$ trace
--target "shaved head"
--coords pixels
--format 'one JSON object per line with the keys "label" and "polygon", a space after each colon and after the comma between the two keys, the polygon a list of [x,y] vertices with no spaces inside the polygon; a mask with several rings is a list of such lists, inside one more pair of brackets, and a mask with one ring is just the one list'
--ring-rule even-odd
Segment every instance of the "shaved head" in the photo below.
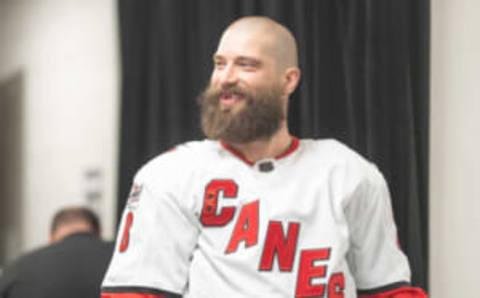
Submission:
{"label": "shaved head", "polygon": [[267,17],[251,16],[239,19],[234,22],[224,31],[216,51],[212,57],[214,65],[209,85],[199,97],[202,115],[202,128],[206,136],[211,139],[220,139],[230,143],[244,144],[260,140],[267,140],[276,135],[288,135],[287,120],[288,103],[289,97],[297,87],[300,77],[300,71],[298,67],[297,49],[296,42],[291,32],[284,26]]}
{"label": "shaved head", "polygon": [[249,36],[253,39],[262,44],[263,50],[265,50],[265,54],[272,56],[275,60],[275,63],[281,68],[278,70],[283,70],[289,67],[298,67],[298,57],[296,41],[291,31],[281,24],[267,17],[259,16],[247,16],[239,19],[232,23],[225,31],[222,37],[222,40],[227,39],[232,35],[236,36],[241,35]]}

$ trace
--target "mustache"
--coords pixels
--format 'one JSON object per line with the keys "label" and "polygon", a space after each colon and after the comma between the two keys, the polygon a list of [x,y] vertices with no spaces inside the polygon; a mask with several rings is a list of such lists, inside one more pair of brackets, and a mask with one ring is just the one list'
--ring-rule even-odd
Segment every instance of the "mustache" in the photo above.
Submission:
{"label": "mustache", "polygon": [[204,90],[197,98],[197,104],[201,104],[205,101],[213,102],[218,104],[220,96],[227,93],[240,95],[248,99],[253,95],[248,91],[238,86],[217,87],[210,85],[208,85]]}
{"label": "mustache", "polygon": [[231,86],[233,87],[219,88],[221,90],[218,90],[220,96],[221,95],[226,93],[235,94],[236,94],[244,96],[248,95],[248,92],[243,89],[243,88],[236,86]]}

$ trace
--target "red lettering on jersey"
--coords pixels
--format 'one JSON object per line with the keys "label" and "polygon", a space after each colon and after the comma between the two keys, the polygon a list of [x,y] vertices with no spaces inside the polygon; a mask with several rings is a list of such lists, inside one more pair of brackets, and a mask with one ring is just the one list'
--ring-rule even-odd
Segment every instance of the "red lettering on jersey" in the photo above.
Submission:
{"label": "red lettering on jersey", "polygon": [[336,273],[332,275],[331,274],[328,285],[328,298],[344,298],[345,281],[344,274],[342,273]]}
{"label": "red lettering on jersey", "polygon": [[238,187],[236,183],[232,180],[213,180],[206,186],[205,191],[203,205],[201,213],[201,223],[205,226],[223,226],[227,224],[233,218],[236,208],[234,207],[223,207],[217,214],[219,193],[222,192],[223,194],[223,198],[229,199],[233,199],[237,197]]}
{"label": "red lettering on jersey", "polygon": [[134,216],[132,211],[129,211],[127,215],[123,231],[122,236],[119,247],[119,251],[123,253],[124,252],[128,249],[129,244],[129,240],[130,230],[133,224]]}
{"label": "red lettering on jersey", "polygon": [[278,221],[270,221],[268,227],[264,245],[264,247],[260,263],[259,270],[266,271],[272,271],[275,253],[277,256],[280,271],[292,271],[300,225],[299,223],[289,223],[288,228],[287,236],[284,235],[282,223]]}
{"label": "red lettering on jersey", "polygon": [[330,259],[330,248],[323,248],[325,249],[305,250],[301,251],[296,290],[296,298],[304,297],[323,297],[325,294],[325,284],[321,283],[312,283],[313,279],[324,278],[327,273],[327,265],[315,265],[316,262]]}
{"label": "red lettering on jersey", "polygon": [[240,242],[245,241],[245,247],[249,247],[257,244],[258,240],[259,204],[258,200],[245,205],[241,210],[232,234],[231,239],[227,247],[226,252],[228,254],[236,251]]}

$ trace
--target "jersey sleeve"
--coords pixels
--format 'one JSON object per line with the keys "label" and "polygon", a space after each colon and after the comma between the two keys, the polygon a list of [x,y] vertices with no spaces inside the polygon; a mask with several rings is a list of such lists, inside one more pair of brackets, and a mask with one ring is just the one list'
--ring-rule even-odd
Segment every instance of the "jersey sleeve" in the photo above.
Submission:
{"label": "jersey sleeve", "polygon": [[382,292],[386,289],[390,290],[408,285],[410,281],[410,270],[407,258],[401,250],[398,243],[397,232],[392,211],[390,195],[385,180],[375,166],[369,164],[360,182],[354,191],[345,212],[349,226],[350,236],[350,246],[347,258],[350,269],[354,277],[358,291],[366,291],[370,293]]}
{"label": "jersey sleeve", "polygon": [[123,214],[119,231],[117,237],[115,251],[103,282],[102,289],[103,297],[131,297],[122,295],[130,293],[146,294],[171,297],[162,293],[183,294],[187,285],[190,262],[197,239],[198,229],[193,218],[182,204],[179,192],[175,190],[177,175],[164,171],[142,171],[136,177]]}
{"label": "jersey sleeve", "polygon": [[359,293],[359,298],[428,298],[428,296],[422,289],[415,287],[401,287],[399,288],[382,292],[369,294],[367,293]]}

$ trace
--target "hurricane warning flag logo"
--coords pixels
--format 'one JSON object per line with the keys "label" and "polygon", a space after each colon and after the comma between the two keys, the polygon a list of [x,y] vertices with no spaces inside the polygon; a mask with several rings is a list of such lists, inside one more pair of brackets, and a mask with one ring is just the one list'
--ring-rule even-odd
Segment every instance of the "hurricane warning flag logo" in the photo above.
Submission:
{"label": "hurricane warning flag logo", "polygon": [[143,189],[143,186],[139,184],[136,184],[134,183],[130,191],[129,195],[127,199],[127,205],[129,208],[133,208],[137,206],[139,201],[140,201],[140,195]]}

